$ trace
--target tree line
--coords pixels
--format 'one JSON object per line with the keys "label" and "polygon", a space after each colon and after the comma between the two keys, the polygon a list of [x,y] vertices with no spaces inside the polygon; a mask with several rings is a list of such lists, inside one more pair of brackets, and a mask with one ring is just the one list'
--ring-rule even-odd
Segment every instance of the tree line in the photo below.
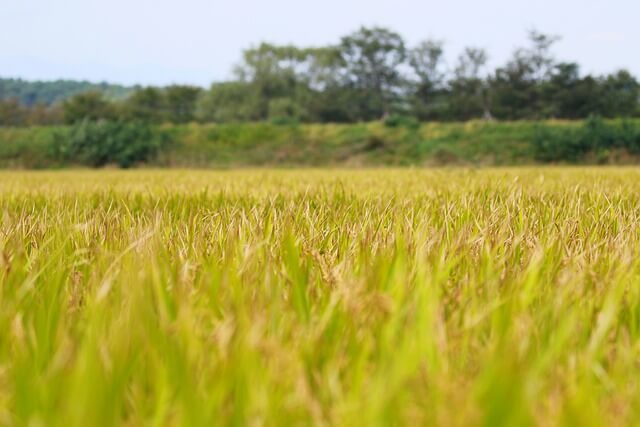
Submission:
{"label": "tree line", "polygon": [[134,91],[136,87],[113,84],[105,82],[98,83],[94,83],[87,81],[65,80],[45,81],[31,81],[13,78],[0,78],[0,100],[6,100],[13,99],[18,103],[24,106],[33,107],[37,105],[45,106],[50,106],[64,101],[78,94],[93,91],[97,91],[103,93],[106,98],[112,100],[120,100],[124,99]]}
{"label": "tree line", "polygon": [[452,64],[445,62],[445,44],[437,40],[425,40],[411,47],[400,34],[384,27],[363,28],[343,37],[335,45],[309,48],[290,45],[282,46],[264,43],[244,51],[240,62],[233,72],[234,79],[213,84],[206,90],[195,86],[175,85],[163,88],[153,87],[137,88],[124,99],[115,100],[98,91],[80,93],[60,103],[27,105],[14,98],[0,102],[0,124],[13,126],[80,122],[84,120],[112,120],[160,123],[269,121],[280,122],[354,122],[379,120],[462,121],[474,119],[533,120],[552,118],[577,119],[593,116],[610,117],[639,117],[640,84],[628,70],[621,70],[602,76],[584,75],[577,63],[558,60],[552,51],[558,37],[534,31],[529,31],[527,45],[517,49],[505,63],[493,70],[488,68],[488,52],[480,47],[466,47]]}

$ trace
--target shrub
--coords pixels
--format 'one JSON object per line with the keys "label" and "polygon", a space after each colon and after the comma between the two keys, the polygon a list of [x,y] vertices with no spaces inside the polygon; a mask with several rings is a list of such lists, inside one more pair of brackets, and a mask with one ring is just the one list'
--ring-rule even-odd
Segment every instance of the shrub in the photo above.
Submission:
{"label": "shrub", "polygon": [[54,145],[57,156],[63,161],[82,164],[94,167],[99,167],[111,164],[115,164],[123,168],[127,168],[139,163],[145,162],[151,159],[157,152],[164,139],[161,135],[155,135],[150,126],[142,122],[102,121],[97,122],[85,120],[74,126],[67,132],[58,134]]}
{"label": "shrub", "polygon": [[583,161],[588,158],[594,158],[603,163],[613,151],[625,151],[632,154],[640,154],[640,126],[628,121],[624,121],[620,123],[612,122],[607,122],[597,117],[590,117],[580,128],[537,125],[532,143],[536,160],[544,162],[574,162]]}
{"label": "shrub", "polygon": [[392,128],[402,127],[413,130],[417,130],[420,126],[420,122],[415,118],[410,116],[398,115],[389,115],[384,121],[384,126]]}
{"label": "shrub", "polygon": [[586,150],[583,147],[577,130],[569,128],[561,128],[538,125],[535,130],[532,143],[534,150],[535,160],[543,162],[575,162],[584,156]]}
{"label": "shrub", "polygon": [[621,124],[619,130],[619,140],[622,145],[632,154],[640,154],[640,126],[639,126],[628,120],[624,120]]}

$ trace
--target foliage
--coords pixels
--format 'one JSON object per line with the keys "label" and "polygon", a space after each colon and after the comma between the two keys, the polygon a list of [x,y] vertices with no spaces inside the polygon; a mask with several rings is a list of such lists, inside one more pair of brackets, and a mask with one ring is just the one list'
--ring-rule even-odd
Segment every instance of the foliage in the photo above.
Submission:
{"label": "foliage", "polygon": [[135,88],[105,83],[92,83],[85,81],[61,80],[48,82],[40,81],[28,81],[20,79],[14,79],[0,78],[0,101],[15,99],[22,105],[28,107],[33,107],[37,105],[50,106],[60,104],[71,97],[88,92],[98,92],[104,95],[108,99],[112,101],[124,100]]}
{"label": "foliage", "polygon": [[91,121],[102,120],[113,120],[116,116],[116,111],[114,106],[107,101],[101,93],[97,92],[87,92],[75,96],[63,103],[63,112],[65,123],[72,124],[87,120]]}
{"label": "foliage", "polygon": [[227,122],[255,121],[260,118],[259,107],[259,98],[250,85],[244,82],[229,82],[227,83],[220,83],[212,85],[209,91],[202,96],[198,108],[198,118],[204,122]]}
{"label": "foliage", "polygon": [[354,100],[353,113],[358,120],[374,120],[392,112],[401,80],[399,68],[406,60],[406,49],[404,39],[398,34],[386,29],[377,27],[371,28],[363,28],[342,38],[340,45],[340,54],[344,65],[346,85],[352,92],[351,96]]}
{"label": "foliage", "polygon": [[53,168],[61,165],[60,161],[55,154],[55,147],[58,136],[68,131],[67,127],[39,127],[27,128],[15,127],[11,128],[0,129],[0,168],[32,169],[43,168]]}
{"label": "foliage", "polygon": [[590,155],[594,156],[601,161],[607,161],[613,151],[622,151],[635,155],[640,154],[640,126],[636,123],[628,121],[606,122],[597,117],[592,117],[579,127],[556,127],[545,125],[538,126],[533,141],[536,160],[547,162],[576,162],[583,161]]}
{"label": "foliage", "polygon": [[[77,134],[74,129],[88,127],[101,129],[98,138],[92,139],[96,144],[111,144],[100,148],[102,152],[120,149],[129,142],[111,143],[120,137],[131,141],[131,136],[119,134],[122,127],[151,129],[153,153],[141,161],[145,164],[161,167],[308,166],[344,165],[353,166],[417,166],[447,164],[455,157],[456,163],[474,165],[508,165],[557,162],[592,164],[597,163],[635,163],[640,161],[637,145],[640,123],[636,120],[595,120],[596,125],[579,122],[546,121],[542,122],[525,122],[472,121],[463,123],[420,123],[411,116],[397,114],[388,116],[383,122],[352,124],[307,124],[294,117],[279,116],[265,122],[216,124],[154,125],[143,122],[118,121],[119,125],[81,124],[68,127],[0,128],[0,167],[26,168],[59,167],[71,161],[60,154],[60,147],[65,147],[70,134]],[[120,163],[109,159],[110,164]],[[82,162],[75,160],[79,164],[94,164]],[[107,132],[114,134],[107,138]]]}
{"label": "foliage", "polygon": [[384,119],[384,125],[392,128],[397,127],[404,127],[415,130],[420,128],[420,122],[413,117],[409,116],[400,115],[394,114],[396,115],[391,115]]}
{"label": "foliage", "polygon": [[[640,84],[628,70],[619,70],[607,75],[583,75],[578,64],[556,59],[553,49],[560,38],[530,30],[527,45],[517,48],[507,62],[492,70],[487,67],[489,53],[480,47],[465,47],[451,66],[446,63],[446,45],[437,39],[423,40],[412,46],[398,33],[382,27],[363,27],[342,37],[334,44],[316,47],[261,43],[244,51],[231,80],[213,83],[207,91],[194,86],[174,85],[166,87],[129,88],[121,92],[127,96],[112,96],[104,85],[78,84],[86,90],[65,94],[66,123],[102,118],[180,124],[192,122],[221,123],[244,121],[297,121],[309,123],[353,123],[383,119],[391,115],[411,116],[420,121],[523,120],[561,119],[584,119],[594,114],[606,118],[640,117]],[[51,106],[36,93],[32,98],[14,88],[29,85],[25,82],[0,80],[0,126],[21,126],[62,123],[59,102]]]}
{"label": "foliage", "polygon": [[168,87],[164,90],[164,94],[166,101],[168,120],[172,123],[180,124],[194,121],[196,117],[196,110],[201,90],[200,88],[194,86],[178,85],[173,85]]}
{"label": "foliage", "polygon": [[140,122],[101,121],[97,122],[86,120],[73,126],[68,132],[64,132],[57,135],[53,148],[55,155],[65,162],[69,162],[96,167],[112,164],[125,168],[149,161],[157,152],[160,147],[160,140],[153,132],[150,126]]}
{"label": "foliage", "polygon": [[160,89],[151,87],[142,88],[134,92],[123,104],[121,113],[126,120],[141,121],[151,123],[161,123],[165,121],[167,113],[167,103],[163,93]]}

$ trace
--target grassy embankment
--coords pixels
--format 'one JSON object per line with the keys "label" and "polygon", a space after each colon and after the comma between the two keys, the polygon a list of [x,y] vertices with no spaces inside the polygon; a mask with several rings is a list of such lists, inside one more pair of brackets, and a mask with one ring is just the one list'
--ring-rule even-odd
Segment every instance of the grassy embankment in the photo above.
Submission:
{"label": "grassy embankment", "polygon": [[[412,165],[420,166],[457,164],[462,165],[490,165],[531,164],[537,161],[534,141],[538,125],[532,122],[491,123],[480,122],[444,124],[424,124],[418,127],[408,126],[389,127],[381,123],[342,125],[279,125],[264,123],[242,124],[165,126],[154,129],[168,142],[161,147],[158,154],[149,159],[147,165],[163,167],[306,166],[370,166],[389,165],[393,166]],[[73,162],[62,160],[56,154],[56,141],[64,141],[70,128],[0,129],[0,167],[25,168],[50,168],[73,166]],[[552,129],[574,129],[579,123],[562,122],[545,122]]]}

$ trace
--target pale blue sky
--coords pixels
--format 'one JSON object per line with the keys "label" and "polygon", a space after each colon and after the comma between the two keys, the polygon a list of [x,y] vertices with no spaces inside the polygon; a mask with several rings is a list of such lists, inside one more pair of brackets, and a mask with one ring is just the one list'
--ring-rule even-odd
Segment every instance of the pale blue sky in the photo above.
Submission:
{"label": "pale blue sky", "polygon": [[579,62],[584,71],[602,73],[625,67],[640,76],[640,56],[636,47],[640,37],[640,1],[636,0],[335,0],[308,1],[295,0],[0,0],[0,76],[33,79],[67,78],[145,84],[189,83],[207,86],[213,81],[229,77],[232,66],[238,62],[242,49],[263,41],[304,45],[319,45],[336,42],[341,36],[363,25],[380,25],[389,27],[403,34],[410,44],[429,37],[442,39],[446,42],[447,56],[451,63],[463,46],[470,45],[484,47],[489,51],[493,65],[504,62],[516,46],[524,43],[526,29],[535,27],[541,31],[560,35],[564,38],[555,49],[558,57]]}

